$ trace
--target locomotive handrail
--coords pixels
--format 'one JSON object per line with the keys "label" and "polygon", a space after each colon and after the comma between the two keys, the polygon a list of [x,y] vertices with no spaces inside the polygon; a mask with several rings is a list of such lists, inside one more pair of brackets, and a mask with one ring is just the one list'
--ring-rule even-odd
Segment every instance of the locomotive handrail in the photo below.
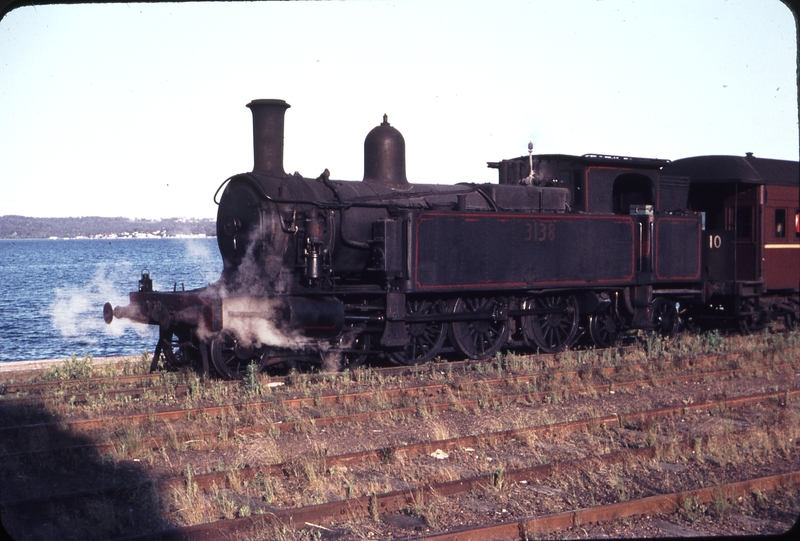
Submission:
{"label": "locomotive handrail", "polygon": [[219,204],[219,200],[218,202],[217,197],[220,191],[233,177],[227,177],[229,178],[225,179],[217,189],[214,194],[213,199],[214,203],[218,206]]}
{"label": "locomotive handrail", "polygon": [[228,178],[220,185],[215,193],[214,201],[218,206],[217,196],[219,192],[225,184],[235,179],[245,181],[256,189],[261,197],[271,202],[278,204],[296,204],[311,205],[323,209],[338,209],[349,208],[354,205],[346,203],[334,204],[336,203],[322,203],[318,201],[298,199],[281,199],[275,198],[265,193],[261,185],[254,179],[247,174],[239,174]]}
{"label": "locomotive handrail", "polygon": [[588,153],[581,156],[582,158],[599,159],[614,161],[631,162],[637,162],[662,166],[669,164],[672,160],[667,159],[635,157],[614,155],[598,154]]}
{"label": "locomotive handrail", "polygon": [[340,209],[340,237],[343,243],[344,244],[352,248],[368,250],[371,250],[372,247],[370,243],[366,242],[359,241],[353,240],[347,237],[345,233],[345,218],[346,214],[345,209]]}
{"label": "locomotive handrail", "polygon": [[[474,188],[469,190],[457,191],[444,193],[432,191],[418,192],[408,193],[410,192],[394,192],[385,194],[365,196],[354,198],[350,200],[352,205],[357,206],[362,202],[369,201],[373,199],[382,199],[384,200],[400,198],[412,196],[416,198],[420,198],[445,195],[464,195],[475,192]],[[399,206],[394,203],[391,203],[392,206]],[[466,185],[470,185],[466,183],[460,183]]]}
{"label": "locomotive handrail", "polygon": [[[258,181],[247,174],[234,175],[228,178],[219,186],[214,195],[214,202],[219,206],[218,196],[223,187],[231,181],[237,179],[247,183],[257,190],[260,196],[266,200],[278,204],[290,204],[311,205],[321,209],[340,211],[341,237],[342,242],[349,247],[369,251],[372,247],[370,243],[351,239],[345,235],[345,210],[355,207],[366,208],[388,208],[419,209],[430,207],[430,204],[424,204],[402,205],[395,202],[389,203],[368,203],[364,200],[358,201],[345,201],[335,186],[324,172],[318,179],[331,191],[338,202],[334,203],[324,203],[317,201],[298,199],[280,199],[267,195]],[[477,186],[471,185],[470,190],[463,193],[477,192],[484,197],[492,209],[497,212],[498,208],[495,202]],[[427,196],[440,195],[430,191],[428,192],[414,195],[419,198],[423,198]],[[391,198],[392,194],[375,197]]]}
{"label": "locomotive handrail", "polygon": [[[413,204],[405,205],[394,202],[382,202],[370,203],[366,198],[346,201],[340,198],[337,190],[331,189],[340,201],[326,203],[318,201],[299,199],[286,199],[272,197],[265,192],[259,182],[247,173],[232,176],[223,181],[216,191],[214,197],[215,204],[219,205],[217,198],[220,191],[226,184],[235,179],[245,181],[256,189],[261,197],[268,201],[278,204],[291,204],[310,205],[321,209],[344,210],[355,207],[360,208],[385,208],[418,209],[429,208],[431,204]],[[453,192],[449,195],[458,195],[476,192],[484,198],[494,212],[501,210],[491,196],[474,184],[466,183],[459,183],[459,185],[469,186],[469,190],[462,192]],[[374,196],[375,199],[388,199],[410,194],[407,192],[395,194],[383,194]],[[414,197],[421,198],[429,196],[444,195],[431,191],[413,194]],[[331,188],[329,181],[325,183],[327,187]]]}

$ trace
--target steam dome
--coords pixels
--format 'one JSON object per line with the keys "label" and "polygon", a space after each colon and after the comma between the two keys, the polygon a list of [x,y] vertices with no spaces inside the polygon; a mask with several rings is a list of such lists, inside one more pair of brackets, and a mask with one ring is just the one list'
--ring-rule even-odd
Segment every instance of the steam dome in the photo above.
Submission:
{"label": "steam dome", "polygon": [[384,115],[383,123],[370,131],[365,140],[364,147],[364,181],[374,183],[391,186],[397,188],[406,188],[409,184],[406,177],[405,162],[405,143],[402,134],[388,123],[387,115]]}

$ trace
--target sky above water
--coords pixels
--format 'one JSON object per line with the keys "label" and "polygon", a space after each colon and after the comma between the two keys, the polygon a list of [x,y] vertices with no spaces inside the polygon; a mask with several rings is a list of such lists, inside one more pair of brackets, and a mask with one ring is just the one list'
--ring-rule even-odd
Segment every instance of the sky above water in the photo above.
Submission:
{"label": "sky above water", "polygon": [[335,180],[363,179],[363,140],[384,116],[405,136],[408,180],[413,183],[496,182],[497,173],[485,163],[527,154],[529,140],[537,153],[604,154],[673,159],[694,155],[727,154],[798,160],[798,134],[795,22],[789,9],[778,0],[642,0],[352,1],[336,2],[269,2],[36,6],[11,10],[0,22],[0,213],[42,217],[123,216],[134,218],[216,217],[213,193],[229,175],[252,170],[252,117],[245,105],[253,99],[275,98],[287,100],[284,168],[314,178],[327,168]]}

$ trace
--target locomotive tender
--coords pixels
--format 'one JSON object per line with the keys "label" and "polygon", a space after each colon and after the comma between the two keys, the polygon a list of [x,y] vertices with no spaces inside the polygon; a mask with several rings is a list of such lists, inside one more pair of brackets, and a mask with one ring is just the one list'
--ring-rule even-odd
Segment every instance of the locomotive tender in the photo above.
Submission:
{"label": "locomotive tender", "polygon": [[675,161],[598,155],[532,155],[487,164],[499,172],[498,184],[414,185],[406,179],[404,138],[386,119],[365,137],[363,182],[331,180],[327,169],[315,179],[283,171],[283,132],[286,101],[257,99],[248,104],[254,121],[254,170],[228,178],[218,202],[217,239],[223,262],[222,277],[212,285],[192,291],[156,292],[146,272],[126,307],[104,306],[104,319],[124,318],[161,327],[152,367],[163,357],[171,366],[189,363],[215,368],[224,377],[240,377],[248,365],[266,366],[314,359],[328,369],[359,366],[371,355],[381,355],[398,364],[418,364],[449,350],[472,359],[489,358],[502,348],[525,348],[547,352],[564,350],[585,334],[599,347],[612,346],[626,329],[648,329],[673,336],[682,324],[699,327],[738,326],[746,332],[780,317],[792,329],[800,317],[800,218],[797,162],[730,156],[702,156]]}

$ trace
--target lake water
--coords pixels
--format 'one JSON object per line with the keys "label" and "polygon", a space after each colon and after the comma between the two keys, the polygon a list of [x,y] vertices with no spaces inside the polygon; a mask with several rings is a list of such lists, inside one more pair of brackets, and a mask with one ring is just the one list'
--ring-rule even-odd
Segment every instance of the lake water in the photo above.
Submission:
{"label": "lake water", "polygon": [[157,327],[130,323],[125,320],[115,320],[109,326],[102,319],[102,305],[109,300],[114,306],[128,304],[128,293],[137,290],[142,270],[149,269],[155,290],[173,290],[174,285],[188,289],[202,287],[217,280],[221,274],[222,264],[215,238],[154,239],[0,240],[0,361],[56,359],[87,355],[96,356],[140,355],[145,349],[152,354],[158,335]]}

